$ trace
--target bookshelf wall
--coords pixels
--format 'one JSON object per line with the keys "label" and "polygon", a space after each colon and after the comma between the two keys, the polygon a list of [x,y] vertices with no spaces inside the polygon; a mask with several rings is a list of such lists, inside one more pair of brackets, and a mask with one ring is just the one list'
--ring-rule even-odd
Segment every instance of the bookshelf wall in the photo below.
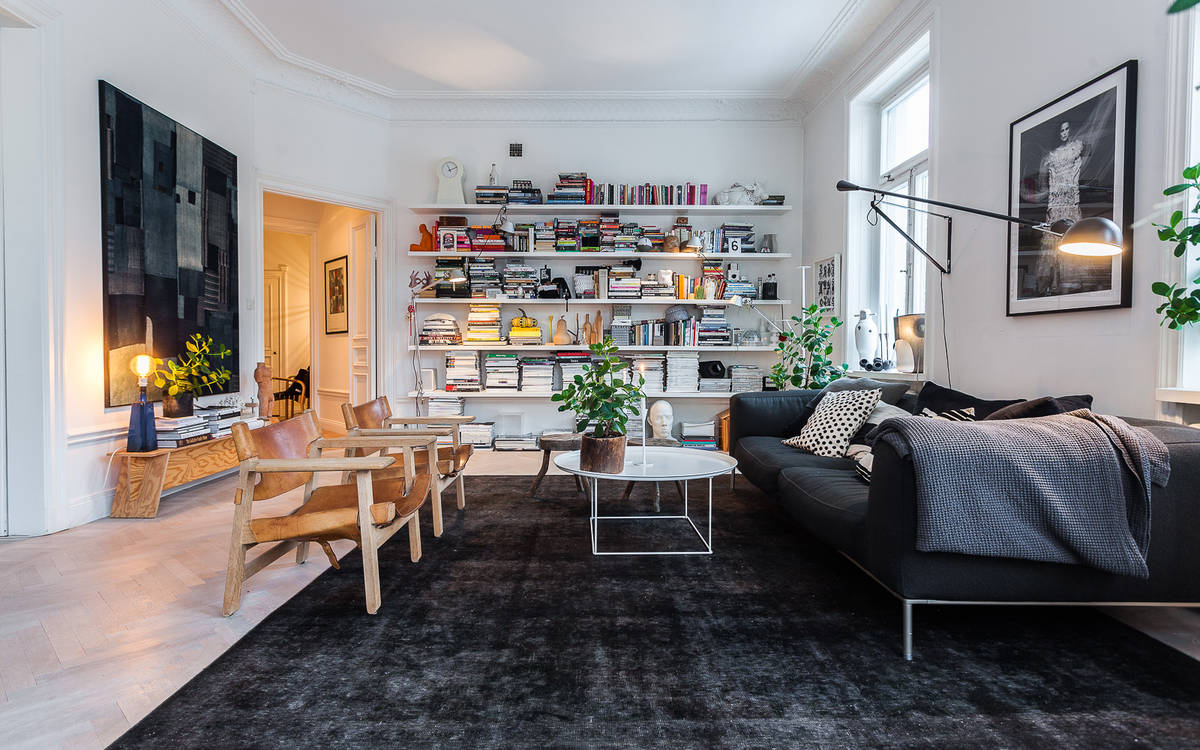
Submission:
{"label": "bookshelf wall", "polygon": [[[727,368],[733,364],[757,364],[765,374],[775,359],[772,333],[752,305],[776,321],[787,319],[802,296],[795,258],[801,257],[797,244],[772,253],[612,252],[565,251],[501,252],[442,252],[406,251],[412,270],[433,270],[437,257],[451,257],[495,259],[498,268],[507,262],[528,261],[528,265],[550,266],[552,276],[570,279],[575,266],[618,265],[633,258],[642,261],[640,276],[663,268],[698,277],[704,261],[736,262],[752,281],[775,273],[780,300],[755,300],[740,308],[723,299],[630,298],[538,299],[419,297],[414,300],[415,312],[408,348],[414,367],[436,370],[437,388],[425,383],[423,391],[411,390],[406,394],[424,414],[429,399],[464,398],[465,412],[485,421],[510,424],[518,417],[525,432],[564,429],[570,422],[569,415],[558,413],[549,393],[512,390],[444,391],[446,353],[510,352],[522,356],[587,349],[580,344],[556,346],[548,342],[554,330],[548,327],[548,316],[565,315],[572,329],[575,316],[603,310],[605,329],[611,326],[613,305],[630,305],[634,321],[661,319],[664,310],[671,305],[708,306],[723,308],[732,328],[760,331],[760,343],[725,346],[623,346],[620,351],[630,354],[699,351],[701,361],[720,360]],[[790,206],[646,205],[539,205],[508,205],[506,215],[516,223],[592,217],[618,212],[622,221],[655,221],[668,229],[675,216],[687,216],[696,229],[712,229],[727,221],[753,223],[757,237],[767,233],[798,243],[798,233],[785,231],[780,219],[792,211]],[[432,313],[451,313],[464,333],[469,305],[491,303],[501,307],[501,329],[505,332],[521,307],[540,324],[544,344],[514,345],[506,343],[416,344],[423,320]],[[711,420],[727,407],[731,393],[647,390],[649,403],[663,399],[673,404],[677,421]],[[489,224],[501,207],[489,204],[442,205],[420,204],[409,207],[412,214],[426,219],[445,215],[475,217],[470,224]]]}

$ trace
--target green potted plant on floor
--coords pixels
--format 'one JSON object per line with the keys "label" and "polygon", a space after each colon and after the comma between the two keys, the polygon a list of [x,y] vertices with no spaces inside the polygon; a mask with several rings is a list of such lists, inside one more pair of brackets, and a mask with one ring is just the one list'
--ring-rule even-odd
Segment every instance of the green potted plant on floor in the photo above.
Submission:
{"label": "green potted plant on floor", "polygon": [[641,388],[645,379],[634,375],[629,369],[629,365],[618,357],[618,348],[610,337],[605,337],[602,342],[589,346],[594,361],[584,366],[584,374],[575,376],[572,382],[565,383],[562,391],[552,395],[551,400],[560,404],[558,411],[575,413],[576,431],[582,432],[592,425],[592,432],[583,434],[581,442],[580,468],[585,471],[600,473],[619,473],[623,470],[626,441],[626,426],[630,415],[638,412],[645,396]]}
{"label": "green potted plant on floor", "polygon": [[186,353],[165,361],[156,357],[153,361],[158,368],[154,372],[154,385],[163,390],[163,417],[177,417],[192,416],[194,407],[193,399],[196,394],[203,392],[211,393],[228,382],[231,376],[230,370],[213,364],[211,359],[224,359],[232,354],[224,345],[216,346],[212,338],[201,334],[193,334],[186,343]]}
{"label": "green potted plant on floor", "polygon": [[[1157,281],[1152,284],[1151,291],[1163,300],[1155,310],[1161,317],[1161,323],[1172,329],[1179,329],[1184,326],[1200,322],[1200,286],[1192,286],[1187,283],[1168,283],[1164,281]],[[1173,245],[1172,252],[1176,258],[1184,258],[1190,248],[1200,244],[1200,200],[1189,206],[1191,200],[1185,197],[1185,206],[1189,210],[1174,210],[1167,224],[1156,224],[1159,239]],[[1181,172],[1185,182],[1168,187],[1162,192],[1166,197],[1194,190],[1200,191],[1200,163],[1186,168]],[[1200,285],[1200,278],[1196,278],[1190,284]]]}
{"label": "green potted plant on floor", "polygon": [[790,385],[799,388],[822,388],[845,374],[848,369],[848,364],[834,365],[830,357],[834,349],[830,341],[835,330],[844,324],[836,315],[825,320],[825,311],[814,303],[802,310],[800,315],[791,317],[792,329],[781,332],[776,350],[780,359],[771,368],[769,379],[781,391]]}

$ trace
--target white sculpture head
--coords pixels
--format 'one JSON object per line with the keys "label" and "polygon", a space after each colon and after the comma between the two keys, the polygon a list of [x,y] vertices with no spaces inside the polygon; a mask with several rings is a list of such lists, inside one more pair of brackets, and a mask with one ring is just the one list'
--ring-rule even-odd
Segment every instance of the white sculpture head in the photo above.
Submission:
{"label": "white sculpture head", "polygon": [[652,430],[654,438],[668,438],[672,437],[673,418],[673,409],[669,402],[662,400],[658,400],[649,408],[649,420]]}

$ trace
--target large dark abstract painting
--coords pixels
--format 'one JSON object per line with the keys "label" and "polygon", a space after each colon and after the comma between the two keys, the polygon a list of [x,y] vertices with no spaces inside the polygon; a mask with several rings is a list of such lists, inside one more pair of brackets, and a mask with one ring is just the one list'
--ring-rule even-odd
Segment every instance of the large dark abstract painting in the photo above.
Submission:
{"label": "large dark abstract painting", "polygon": [[[99,82],[101,170],[106,407],[134,403],[138,393],[136,377],[128,366],[135,355],[145,353],[166,359],[184,351],[186,340],[194,333],[207,334],[234,353],[221,363],[233,371],[227,389],[238,389],[237,164],[235,155],[105,82]],[[151,386],[151,399],[161,397]]]}
{"label": "large dark abstract painting", "polygon": [[1132,226],[1137,63],[1132,60],[1011,124],[1010,132],[1010,215],[1047,225],[1097,216],[1110,219],[1124,230],[1125,252],[1115,257],[1081,257],[1058,252],[1058,237],[1023,225],[1010,228],[1008,288],[1008,315],[1015,315],[1130,306],[1132,285]]}

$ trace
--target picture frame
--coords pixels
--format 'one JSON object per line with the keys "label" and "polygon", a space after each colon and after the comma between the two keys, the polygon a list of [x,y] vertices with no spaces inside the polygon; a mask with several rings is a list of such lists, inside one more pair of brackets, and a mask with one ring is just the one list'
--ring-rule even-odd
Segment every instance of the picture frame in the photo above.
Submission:
{"label": "picture frame", "polygon": [[348,256],[344,256],[325,261],[324,266],[325,314],[325,335],[348,333]]}
{"label": "picture frame", "polygon": [[835,315],[839,314],[842,301],[842,263],[840,254],[835,254],[825,258],[815,261],[813,268],[814,302],[819,308],[829,311]]}
{"label": "picture frame", "polygon": [[1130,60],[1011,123],[1010,127],[1009,214],[1029,221],[1050,224],[1096,216],[1108,217],[1123,230],[1125,251],[1118,256],[1091,258],[1071,255],[1057,251],[1059,237],[1024,225],[1010,224],[1008,240],[1007,293],[1006,315],[1013,316],[1130,307],[1132,302],[1133,223],[1137,81],[1137,60]]}

